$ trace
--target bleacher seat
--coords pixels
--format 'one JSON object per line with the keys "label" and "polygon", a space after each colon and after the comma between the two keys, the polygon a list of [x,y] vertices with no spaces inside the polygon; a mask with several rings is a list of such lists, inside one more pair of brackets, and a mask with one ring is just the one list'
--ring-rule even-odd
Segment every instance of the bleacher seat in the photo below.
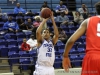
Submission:
{"label": "bleacher seat", "polygon": [[58,45],[58,50],[61,55],[64,51],[65,45],[60,45],[59,47]]}
{"label": "bleacher seat", "polygon": [[8,55],[10,59],[9,58],[9,62],[10,66],[12,64],[18,64],[19,62],[19,54],[14,51],[15,52],[9,52]]}
{"label": "bleacher seat", "polygon": [[21,45],[23,41],[23,39],[17,39],[18,45],[18,46],[22,46]]}
{"label": "bleacher seat", "polygon": [[17,53],[18,52],[13,51],[9,51],[8,54],[8,56],[10,56]]}
{"label": "bleacher seat", "polygon": [[57,45],[58,46],[64,45],[64,43],[60,40],[58,40]]}
{"label": "bleacher seat", "polygon": [[76,51],[77,49],[77,44],[76,43],[71,47],[74,48]]}
{"label": "bleacher seat", "polygon": [[79,57],[77,56],[79,55],[72,55],[71,54],[70,59],[72,62],[71,62],[74,67],[78,67],[81,66],[81,60],[80,62],[81,58]]}
{"label": "bleacher seat", "polygon": [[83,59],[85,55],[86,54],[80,54],[79,56],[82,61]]}
{"label": "bleacher seat", "polygon": [[26,59],[22,59],[22,57],[19,62],[21,62],[19,63],[23,65],[20,66],[22,70],[29,70],[29,65],[27,65],[31,63],[30,59],[24,58]]}
{"label": "bleacher seat", "polygon": [[22,56],[20,55],[26,54],[26,51],[19,51],[19,55]]}
{"label": "bleacher seat", "polygon": [[18,32],[17,31],[16,36],[20,35],[24,35],[24,32]]}
{"label": "bleacher seat", "polygon": [[21,34],[17,35],[18,40],[19,39],[22,38],[26,38],[26,35],[24,34]]}
{"label": "bleacher seat", "polygon": [[80,44],[79,43],[78,48],[85,48],[85,44]]}
{"label": "bleacher seat", "polygon": [[1,57],[7,57],[8,55],[9,49],[7,47],[3,47],[0,49],[0,53]]}
{"label": "bleacher seat", "polygon": [[79,51],[75,50],[75,48],[72,48],[69,53],[72,54],[77,54],[78,52]]}
{"label": "bleacher seat", "polygon": [[19,51],[19,50],[18,46],[14,46],[10,48],[9,49],[10,53],[11,51],[15,51],[17,54]]}
{"label": "bleacher seat", "polygon": [[83,48],[78,48],[78,53],[85,53],[85,49]]}
{"label": "bleacher seat", "polygon": [[37,56],[37,52],[36,51],[38,50],[31,50],[33,51],[29,51],[30,56],[35,57]]}
{"label": "bleacher seat", "polygon": [[60,55],[59,51],[55,51],[55,56],[60,56]]}
{"label": "bleacher seat", "polygon": [[78,43],[83,43],[83,39],[81,38],[80,38],[75,42]]}
{"label": "bleacher seat", "polygon": [[7,47],[8,43],[6,42],[8,41],[2,40],[0,42],[0,47],[1,49],[3,45],[4,46]]}
{"label": "bleacher seat", "polygon": [[16,47],[18,45],[17,40],[12,40],[8,41],[8,47],[14,47],[15,46]]}
{"label": "bleacher seat", "polygon": [[60,58],[56,58],[54,64],[54,68],[61,68],[62,66],[61,62],[62,63],[61,61],[63,60]]}
{"label": "bleacher seat", "polygon": [[78,60],[80,60],[80,56],[79,58],[78,55],[70,55],[70,57],[71,61]]}
{"label": "bleacher seat", "polygon": [[30,57],[30,54],[29,53],[25,53],[21,55],[19,56],[21,57]]}

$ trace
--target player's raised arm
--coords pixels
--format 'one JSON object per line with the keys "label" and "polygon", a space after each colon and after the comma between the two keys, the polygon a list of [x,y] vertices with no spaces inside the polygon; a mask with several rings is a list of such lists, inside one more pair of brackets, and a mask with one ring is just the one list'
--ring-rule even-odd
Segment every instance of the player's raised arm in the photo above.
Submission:
{"label": "player's raised arm", "polygon": [[42,33],[43,26],[44,26],[47,20],[48,19],[43,19],[43,20],[39,26],[36,31],[36,35],[37,41],[38,43],[42,43],[43,39],[42,36],[41,32]]}
{"label": "player's raised arm", "polygon": [[58,29],[54,20],[54,17],[52,13],[51,18],[53,24],[54,30],[54,35],[52,40],[54,45],[57,43],[59,35],[58,30]]}

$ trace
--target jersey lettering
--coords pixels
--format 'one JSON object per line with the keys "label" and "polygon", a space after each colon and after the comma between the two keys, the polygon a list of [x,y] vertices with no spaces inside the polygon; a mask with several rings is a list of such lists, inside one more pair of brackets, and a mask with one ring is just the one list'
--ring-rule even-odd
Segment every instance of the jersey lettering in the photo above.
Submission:
{"label": "jersey lettering", "polygon": [[46,53],[46,57],[51,57],[53,55],[50,53]]}

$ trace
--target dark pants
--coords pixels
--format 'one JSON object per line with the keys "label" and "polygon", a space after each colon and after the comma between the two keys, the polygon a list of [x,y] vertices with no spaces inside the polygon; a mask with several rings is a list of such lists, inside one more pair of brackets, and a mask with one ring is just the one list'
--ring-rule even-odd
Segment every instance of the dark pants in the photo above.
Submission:
{"label": "dark pants", "polygon": [[88,18],[88,14],[84,13],[82,15],[84,19],[87,19]]}
{"label": "dark pants", "polygon": [[33,75],[33,73],[35,70],[35,65],[31,65],[33,66],[29,66],[29,70],[31,70],[31,71],[30,75]]}

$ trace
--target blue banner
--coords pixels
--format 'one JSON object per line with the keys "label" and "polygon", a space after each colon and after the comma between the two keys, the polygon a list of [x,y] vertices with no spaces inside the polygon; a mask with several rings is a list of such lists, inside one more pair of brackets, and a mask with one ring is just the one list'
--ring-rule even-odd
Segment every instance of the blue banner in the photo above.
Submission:
{"label": "blue banner", "polygon": [[12,6],[13,4],[15,6],[17,4],[18,0],[7,0],[7,4]]}

